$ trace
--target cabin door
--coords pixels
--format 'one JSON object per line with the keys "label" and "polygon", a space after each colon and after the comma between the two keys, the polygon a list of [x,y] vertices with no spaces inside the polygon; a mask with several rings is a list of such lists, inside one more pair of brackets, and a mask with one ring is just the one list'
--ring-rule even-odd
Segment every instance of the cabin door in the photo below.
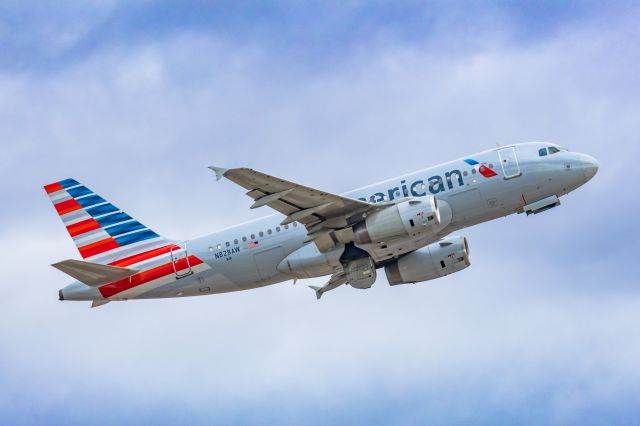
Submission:
{"label": "cabin door", "polygon": [[500,160],[505,179],[509,179],[517,177],[521,175],[521,171],[517,159],[515,147],[509,147],[498,150]]}

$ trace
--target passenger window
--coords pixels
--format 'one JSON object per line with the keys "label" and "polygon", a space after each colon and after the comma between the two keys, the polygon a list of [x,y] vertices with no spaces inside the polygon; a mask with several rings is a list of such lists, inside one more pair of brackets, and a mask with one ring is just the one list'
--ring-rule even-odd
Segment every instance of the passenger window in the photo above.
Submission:
{"label": "passenger window", "polygon": [[246,242],[247,240],[246,236],[243,236],[242,239],[243,242]]}
{"label": "passenger window", "polygon": [[264,235],[264,234],[261,230],[259,233],[260,238],[261,237],[265,236]]}
{"label": "passenger window", "polygon": [[553,154],[560,152],[560,150],[558,148],[554,147],[549,147],[549,153],[550,155]]}
{"label": "passenger window", "polygon": [[271,235],[272,234],[272,230],[270,229],[268,229],[267,232],[267,234]]}
{"label": "passenger window", "polygon": [[289,225],[288,224],[284,226],[284,229],[287,230],[289,229]]}
{"label": "passenger window", "polygon": [[255,234],[251,234],[251,239],[254,240],[255,240],[256,236],[255,238]]}
{"label": "passenger window", "polygon": [[280,227],[276,227],[276,232],[280,232],[281,230],[281,228]]}
{"label": "passenger window", "polygon": [[231,246],[230,245],[229,241],[228,243],[227,241],[225,245],[227,246],[225,247],[227,247]]}
{"label": "passenger window", "polygon": [[219,244],[217,244],[217,248],[219,251],[222,247],[222,246],[219,242]]}
{"label": "passenger window", "polygon": [[297,227],[297,222],[293,222],[293,226],[296,227]]}
{"label": "passenger window", "polygon": [[545,148],[541,148],[539,151],[539,156],[546,156],[547,154],[547,149]]}
{"label": "passenger window", "polygon": [[238,245],[237,244],[239,243],[238,239],[234,239],[234,244]]}

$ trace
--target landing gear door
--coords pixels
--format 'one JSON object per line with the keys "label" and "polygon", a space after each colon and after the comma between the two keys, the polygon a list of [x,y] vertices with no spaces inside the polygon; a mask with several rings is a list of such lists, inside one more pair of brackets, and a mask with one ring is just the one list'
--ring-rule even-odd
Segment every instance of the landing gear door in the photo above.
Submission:
{"label": "landing gear door", "polygon": [[178,243],[173,246],[170,251],[171,259],[176,278],[179,279],[187,276],[192,274],[193,272],[190,265],[187,248],[187,242],[181,242],[183,243]]}
{"label": "landing gear door", "polygon": [[517,160],[516,151],[514,147],[510,147],[504,148],[498,150],[500,161],[504,175],[504,179],[509,179],[517,177],[522,174]]}

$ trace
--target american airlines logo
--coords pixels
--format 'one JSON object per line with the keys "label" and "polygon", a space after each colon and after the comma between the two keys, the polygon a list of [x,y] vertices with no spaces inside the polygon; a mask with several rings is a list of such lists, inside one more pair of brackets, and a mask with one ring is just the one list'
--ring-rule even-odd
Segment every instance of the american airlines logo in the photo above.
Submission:
{"label": "american airlines logo", "polygon": [[[465,185],[464,177],[469,174],[465,171],[464,173],[459,170],[452,170],[443,175],[435,175],[429,178],[425,181],[420,179],[408,184],[403,179],[399,186],[388,189],[386,193],[380,192],[375,193],[367,198],[362,197],[358,200],[372,202],[373,203],[392,200],[396,198],[409,197],[409,196],[420,197],[427,195],[427,192],[434,195],[447,190],[452,190],[456,186],[461,187]],[[484,164],[472,159],[465,159],[464,162],[473,167],[472,172],[478,173],[487,179],[498,175],[492,168],[492,165]]]}
{"label": "american airlines logo", "polygon": [[484,163],[480,164],[480,163],[472,159],[466,159],[465,162],[473,167],[482,175],[486,178],[490,178],[498,175],[496,173],[489,167]]}

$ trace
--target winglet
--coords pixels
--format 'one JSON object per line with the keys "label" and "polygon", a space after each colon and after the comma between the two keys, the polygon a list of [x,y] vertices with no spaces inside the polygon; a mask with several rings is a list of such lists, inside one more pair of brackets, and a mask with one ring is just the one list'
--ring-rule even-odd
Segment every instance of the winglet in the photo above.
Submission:
{"label": "winglet", "polygon": [[227,171],[228,169],[212,166],[207,167],[212,170],[216,175],[216,180],[219,181],[224,175]]}
{"label": "winglet", "polygon": [[321,287],[313,286],[309,286],[309,288],[311,288],[315,292],[317,300],[321,300],[320,299],[323,293]]}

